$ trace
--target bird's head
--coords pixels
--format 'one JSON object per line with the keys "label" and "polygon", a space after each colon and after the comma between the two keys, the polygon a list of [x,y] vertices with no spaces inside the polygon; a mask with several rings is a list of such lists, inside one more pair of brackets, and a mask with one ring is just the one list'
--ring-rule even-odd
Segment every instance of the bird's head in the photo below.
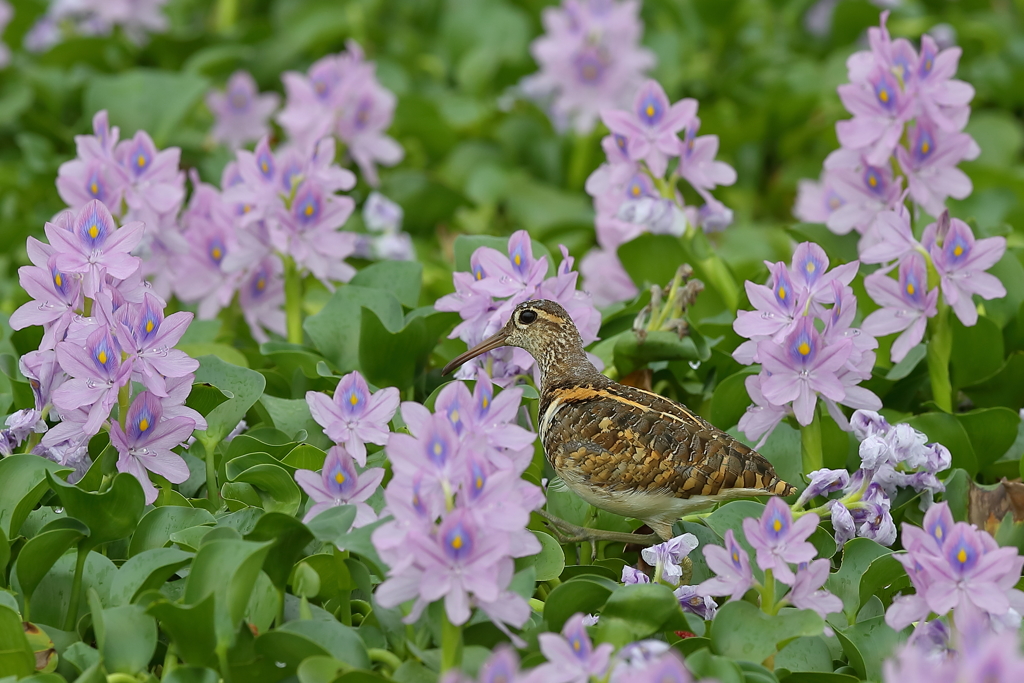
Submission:
{"label": "bird's head", "polygon": [[496,334],[451,361],[443,369],[442,374],[447,374],[478,355],[502,346],[512,346],[522,348],[532,355],[543,371],[562,360],[575,359],[578,354],[583,354],[582,340],[571,318],[562,306],[550,300],[531,300],[519,304],[513,311],[505,326]]}

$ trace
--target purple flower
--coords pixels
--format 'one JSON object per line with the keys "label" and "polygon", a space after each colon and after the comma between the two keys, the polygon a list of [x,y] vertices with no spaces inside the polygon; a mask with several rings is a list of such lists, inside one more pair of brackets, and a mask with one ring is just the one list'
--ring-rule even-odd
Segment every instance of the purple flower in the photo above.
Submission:
{"label": "purple flower", "polygon": [[64,230],[50,223],[45,226],[46,235],[56,254],[55,266],[63,273],[83,273],[83,291],[86,297],[95,297],[100,290],[104,274],[122,280],[133,274],[139,267],[139,259],[129,253],[141,242],[144,226],[138,222],[128,223],[118,230],[109,211],[100,201],[92,200],[75,215],[72,232]]}
{"label": "purple flower", "polygon": [[308,522],[326,509],[342,505],[354,505],[356,509],[356,516],[352,526],[355,528],[367,525],[377,519],[375,512],[365,501],[378,489],[385,473],[383,468],[371,468],[360,474],[355,469],[353,458],[343,446],[335,446],[330,449],[320,475],[310,470],[301,469],[296,471],[295,478],[297,482],[315,503],[304,516],[303,521]]}
{"label": "purple flower", "polygon": [[847,149],[863,151],[869,164],[880,166],[885,164],[892,154],[902,134],[904,125],[914,114],[914,99],[904,92],[897,77],[882,65],[878,65],[868,73],[865,81],[839,85],[838,92],[844,106],[854,115],[854,119],[837,122],[836,129],[840,144]]}
{"label": "purple flower", "polygon": [[447,672],[441,679],[442,683],[473,683],[474,680],[478,683],[514,683],[525,680],[521,676],[519,668],[519,658],[515,650],[507,645],[498,645],[486,661],[481,666],[476,679],[472,679],[455,670]]}
{"label": "purple flower", "polygon": [[[695,136],[700,126],[700,119],[694,115],[686,130],[686,135],[680,146],[681,152],[678,169],[679,175],[688,181],[698,192],[710,190],[720,185],[728,186],[734,184],[737,178],[736,171],[727,163],[715,160],[719,146],[719,139],[717,135]],[[729,210],[706,195],[705,200],[715,203],[717,211]]]}
{"label": "purple flower", "polygon": [[829,509],[834,532],[835,540],[837,546],[842,547],[850,540],[857,536],[857,531],[856,523],[848,508],[839,500],[832,500],[827,503]]}
{"label": "purple flower", "polygon": [[900,166],[907,178],[910,196],[932,216],[939,216],[945,208],[945,202],[948,197],[963,199],[970,195],[973,188],[970,178],[961,170],[955,167],[962,161],[977,159],[981,149],[969,134],[957,132],[948,132],[923,117],[908,129],[909,150],[901,146],[896,148],[896,155]]}
{"label": "purple flower", "polygon": [[760,448],[777,425],[786,417],[792,413],[792,409],[784,405],[777,405],[765,398],[761,387],[763,379],[762,375],[750,375],[743,381],[748,394],[753,402],[741,417],[737,427],[750,439],[760,439],[755,448]]}
{"label": "purple flower", "polygon": [[826,346],[813,324],[813,318],[802,317],[780,347],[770,342],[763,342],[757,347],[764,368],[770,375],[760,386],[766,399],[777,405],[793,401],[793,410],[800,424],[805,425],[811,422],[818,394],[835,401],[842,401],[847,394],[836,375],[851,353],[852,342],[846,339]]}
{"label": "purple flower", "polygon": [[540,649],[549,662],[536,668],[532,674],[540,680],[552,681],[556,680],[568,683],[587,683],[592,676],[602,676],[606,673],[614,646],[609,643],[604,643],[595,648],[584,626],[584,615],[578,612],[566,621],[560,636],[549,632],[538,635]]}
{"label": "purple flower", "polygon": [[869,294],[882,308],[873,312],[864,320],[863,329],[869,334],[877,336],[903,332],[892,345],[891,360],[895,363],[900,362],[912,348],[922,341],[926,328],[927,319],[937,314],[938,288],[927,291],[927,273],[924,257],[917,253],[912,253],[901,260],[899,267],[899,280],[894,280],[881,270],[865,277],[864,284]]}
{"label": "purple flower", "polygon": [[794,507],[801,507],[815,497],[825,495],[842,490],[850,484],[850,477],[848,472],[844,470],[819,469],[808,474],[809,482],[807,487],[800,495]]}
{"label": "purple flower", "polygon": [[816,612],[824,619],[831,613],[843,612],[843,601],[828,591],[820,589],[829,577],[830,562],[826,559],[817,559],[798,569],[791,591],[787,594],[786,599],[798,609],[810,609]]}
{"label": "purple flower", "polygon": [[[976,324],[978,313],[971,296],[976,294],[985,299],[1001,298],[1007,294],[1005,288],[998,278],[985,271],[993,266],[1005,253],[1007,240],[1003,237],[993,237],[976,240],[969,226],[961,220],[940,217],[939,221],[928,226],[923,236],[922,243],[928,250],[941,279],[941,287],[943,296],[966,327]],[[950,221],[948,231],[942,229],[946,220]]]}
{"label": "purple flower", "polygon": [[602,110],[626,106],[630,97],[641,83],[644,72],[654,66],[654,54],[639,45],[643,27],[639,17],[640,3],[634,1],[610,2],[603,0],[568,0],[559,7],[545,7],[542,17],[545,33],[532,42],[530,50],[539,67],[539,71],[523,80],[519,86],[526,96],[545,104],[557,130],[571,128],[581,135],[591,133]]}
{"label": "purple flower", "polygon": [[712,597],[700,591],[699,586],[685,585],[681,585],[672,592],[678,600],[683,611],[695,614],[705,621],[709,621],[713,619],[717,611],[718,605]]}
{"label": "purple flower", "polygon": [[55,350],[44,350],[27,352],[19,361],[19,369],[29,382],[33,392],[36,410],[42,411],[50,404],[52,392],[61,385],[67,377],[57,361]]}
{"label": "purple flower", "polygon": [[701,583],[698,587],[700,595],[730,595],[730,600],[739,600],[755,584],[747,553],[735,538],[734,532],[730,529],[725,532],[724,547],[713,545],[705,546],[704,555],[709,568],[718,575]]}
{"label": "purple flower", "polygon": [[644,161],[654,176],[660,178],[666,173],[669,157],[679,155],[681,151],[678,133],[693,124],[697,109],[697,101],[691,98],[684,99],[674,104],[670,103],[662,87],[657,81],[649,80],[639,89],[634,99],[632,110],[628,111],[614,110],[602,112],[602,119],[612,133],[625,137],[628,156],[633,161]]}
{"label": "purple flower", "polygon": [[248,72],[240,70],[231,75],[227,83],[225,92],[211,91],[206,98],[207,105],[215,117],[215,122],[211,135],[215,141],[223,143],[232,148],[240,147],[248,142],[258,140],[269,132],[268,120],[279,104],[279,96],[275,93],[259,94],[256,82]]}
{"label": "purple flower", "polygon": [[189,312],[177,312],[165,319],[163,313],[164,306],[154,295],[147,293],[141,305],[127,305],[131,310],[125,312],[125,323],[118,327],[117,338],[122,348],[132,361],[133,378],[142,383],[157,396],[166,397],[165,377],[183,377],[192,373],[199,367],[199,363],[180,350],[172,348],[180,339],[193,319],[193,314]]}
{"label": "purple flower", "polygon": [[879,213],[895,208],[901,202],[902,188],[900,180],[894,179],[891,167],[868,164],[859,154],[841,149],[832,153],[825,163],[827,183],[842,200],[842,204],[829,213],[826,225],[835,234],[846,234],[853,230],[863,233],[867,231]]}
{"label": "purple flower", "polygon": [[36,409],[23,409],[15,412],[8,416],[5,422],[11,435],[18,444],[25,440],[31,433],[44,433],[47,429],[46,421],[42,419],[41,412]]}
{"label": "purple flower", "polygon": [[779,498],[770,499],[760,520],[749,518],[743,520],[743,529],[748,542],[756,551],[757,564],[763,570],[774,569],[776,579],[791,585],[795,577],[788,563],[798,564],[811,561],[818,553],[813,545],[806,540],[818,526],[819,518],[814,513],[807,513],[794,521],[789,507]]}
{"label": "purple flower", "polygon": [[307,269],[327,286],[332,287],[331,281],[347,282],[355,275],[355,269],[343,261],[355,252],[356,237],[353,233],[339,231],[354,209],[354,201],[348,196],[330,194],[319,184],[306,179],[297,187],[289,210],[279,206],[274,215],[275,220],[269,221],[271,243],[278,252],[289,254],[300,268]]}
{"label": "purple flower", "polygon": [[353,372],[343,377],[334,392],[333,400],[320,392],[307,392],[306,399],[315,420],[324,427],[326,435],[337,443],[344,445],[346,450],[361,466],[366,464],[366,443],[385,445],[388,441],[389,430],[388,425],[398,408],[400,398],[398,389],[390,387],[371,393],[365,380],[359,372]]}
{"label": "purple flower", "polygon": [[509,239],[507,255],[490,248],[480,248],[479,265],[488,276],[479,280],[477,286],[480,291],[495,297],[513,297],[532,291],[543,282],[547,271],[547,259],[543,257],[537,260],[533,257],[532,242],[527,231],[521,230],[514,233]]}
{"label": "purple flower", "polygon": [[458,436],[446,415],[440,414],[431,415],[427,410],[418,404],[407,402],[402,404],[402,416],[412,434],[393,433],[389,436],[386,449],[396,475],[412,478],[418,475],[422,476],[424,485],[441,489],[450,486],[464,462],[465,458]]}
{"label": "purple flower", "polygon": [[180,148],[169,148],[161,151],[157,150],[153,141],[145,131],[139,130],[132,139],[119,142],[114,153],[128,179],[128,185],[125,191],[125,201],[129,210],[125,216],[126,221],[142,221],[148,228],[147,237],[151,240],[166,240],[169,233],[177,235],[176,217],[185,197],[184,183],[185,173],[179,169]]}
{"label": "purple flower", "polygon": [[650,577],[644,572],[631,566],[627,565],[622,568],[621,581],[624,585],[642,584],[651,583]]}
{"label": "purple flower", "polygon": [[242,282],[239,292],[239,304],[254,339],[261,344],[268,341],[269,337],[264,330],[268,330],[282,336],[286,335],[286,323],[285,314],[282,309],[284,302],[284,286],[279,260],[268,258],[260,262]]}
{"label": "purple flower", "polygon": [[369,196],[363,206],[363,217],[366,227],[372,232],[396,233],[401,229],[403,218],[403,211],[402,207],[378,192],[374,191]]}
{"label": "purple flower", "polygon": [[962,50],[955,46],[940,51],[931,35],[923,34],[921,41],[921,49],[919,62],[916,71],[916,94],[923,113],[931,120],[936,122],[941,129],[950,132],[961,130],[966,124],[970,111],[969,104],[974,95],[974,89],[970,84],[952,78],[957,69]]}
{"label": "purple flower", "polygon": [[78,408],[88,408],[88,415],[81,428],[89,435],[95,435],[109,415],[111,408],[117,401],[119,388],[129,381],[133,364],[121,362],[121,352],[108,330],[101,327],[89,334],[84,347],[69,341],[59,342],[56,346],[56,356],[61,368],[72,377],[53,392],[53,403],[60,410],[74,410]]}
{"label": "purple flower", "polygon": [[57,265],[57,255],[51,247],[29,236],[27,250],[34,265],[19,267],[19,283],[32,300],[24,304],[11,315],[9,322],[13,329],[19,330],[31,325],[43,325],[44,333],[40,346],[42,350],[53,349],[57,341],[62,341],[68,328],[78,309],[82,306],[81,279],[61,271]]}
{"label": "purple flower", "polygon": [[693,534],[685,533],[665,542],[643,549],[640,554],[646,563],[656,567],[656,573],[673,585],[678,584],[682,574],[682,562],[698,545],[698,540]]}
{"label": "purple flower", "polygon": [[185,417],[174,417],[163,420],[162,410],[159,398],[145,390],[135,398],[128,410],[124,430],[117,421],[111,425],[110,438],[119,455],[117,469],[121,472],[128,472],[138,479],[145,493],[146,502],[150,504],[157,498],[157,490],[150,480],[147,471],[160,475],[172,483],[182,483],[189,478],[189,469],[183,459],[170,450],[190,437],[195,427],[195,421]]}
{"label": "purple flower", "polygon": [[[793,211],[794,216],[802,221],[810,223],[827,224],[830,220],[832,214],[844,205],[846,201],[835,189],[830,175],[826,172],[822,174],[821,180],[817,182],[805,179],[798,181],[797,199]],[[845,228],[847,232],[854,227],[852,223]]]}
{"label": "purple flower", "polygon": [[622,677],[617,677],[621,665],[612,673],[612,683],[633,683],[637,682],[654,683],[692,683],[693,677],[676,651],[669,649],[664,654],[651,662],[641,670],[630,670],[624,671]]}
{"label": "purple flower", "polygon": [[622,265],[615,251],[595,248],[584,256],[580,264],[580,271],[583,276],[585,289],[591,294],[595,306],[602,308],[618,302],[630,300],[638,294],[638,289]]}

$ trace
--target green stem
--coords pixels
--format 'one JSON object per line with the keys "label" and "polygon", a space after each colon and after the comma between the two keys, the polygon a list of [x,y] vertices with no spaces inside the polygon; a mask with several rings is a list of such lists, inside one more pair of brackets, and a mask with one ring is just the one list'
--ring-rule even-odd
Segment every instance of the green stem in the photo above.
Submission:
{"label": "green stem", "polygon": [[93,300],[89,298],[85,298],[83,306],[83,317],[90,317],[92,309],[93,304]]}
{"label": "green stem", "polygon": [[207,491],[207,498],[212,501],[217,501],[219,498],[219,489],[217,485],[216,450],[219,440],[213,439],[201,439],[205,452]]}
{"label": "green stem", "polygon": [[585,135],[575,134],[572,140],[572,148],[569,167],[568,180],[569,190],[579,190],[583,189],[593,155],[596,131]]}
{"label": "green stem", "polygon": [[118,419],[122,432],[125,432],[127,415],[130,405],[130,400],[131,382],[129,381],[118,390]]}
{"label": "green stem", "polygon": [[772,569],[765,570],[763,589],[761,595],[761,605],[762,609],[766,614],[775,615],[775,583]]}
{"label": "green stem", "polygon": [[229,33],[234,28],[237,21],[239,0],[217,0],[214,15],[214,26],[217,32],[222,34]]}
{"label": "green stem", "polygon": [[173,644],[168,644],[161,675],[161,679],[165,678],[170,672],[177,668],[178,661],[175,648],[174,648]]}
{"label": "green stem", "polygon": [[930,320],[931,333],[927,346],[927,363],[934,401],[944,412],[951,413],[953,409],[953,391],[950,378],[949,367],[952,349],[952,327],[950,323],[949,308],[945,303],[940,301],[937,315]]}
{"label": "green stem", "polygon": [[74,573],[71,593],[68,605],[68,609],[63,628],[64,631],[73,631],[77,622],[84,569],[85,564],[88,557],[89,551],[80,544],[77,550],[76,564]]}
{"label": "green stem", "polygon": [[228,647],[226,643],[218,643],[215,649],[218,660],[221,676],[223,683],[232,683],[232,679],[228,657]]}
{"label": "green stem", "polygon": [[819,414],[816,408],[811,422],[807,425],[801,427],[801,448],[803,472],[806,474],[824,468],[823,460],[821,426]]}
{"label": "green stem", "polygon": [[693,226],[689,231],[689,241],[691,251],[704,275],[721,297],[730,310],[734,312],[738,309],[741,293],[740,287],[727,265],[715,251],[713,246],[703,231]]}
{"label": "green stem", "polygon": [[402,662],[396,655],[386,649],[376,648],[371,648],[367,650],[371,662],[381,664],[388,668],[391,674],[401,666]]}
{"label": "green stem", "polygon": [[288,255],[283,255],[285,283],[285,299],[287,338],[288,342],[301,345],[303,341],[302,314],[303,296],[303,287],[302,278],[293,258]]}
{"label": "green stem", "polygon": [[441,670],[442,674],[452,669],[456,669],[461,666],[463,650],[462,627],[451,624],[446,611],[442,609],[442,617]]}

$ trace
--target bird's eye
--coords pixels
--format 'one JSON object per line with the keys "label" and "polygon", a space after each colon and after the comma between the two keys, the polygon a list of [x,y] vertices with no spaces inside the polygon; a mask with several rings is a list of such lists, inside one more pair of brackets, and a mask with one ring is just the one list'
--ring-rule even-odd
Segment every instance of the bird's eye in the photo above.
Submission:
{"label": "bird's eye", "polygon": [[537,313],[533,310],[528,309],[521,312],[518,319],[521,324],[530,324],[538,318]]}

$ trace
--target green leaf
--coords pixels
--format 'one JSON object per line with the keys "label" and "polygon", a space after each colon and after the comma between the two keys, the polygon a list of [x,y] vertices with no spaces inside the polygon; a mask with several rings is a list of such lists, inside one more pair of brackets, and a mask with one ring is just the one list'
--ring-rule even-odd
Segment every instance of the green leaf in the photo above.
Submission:
{"label": "green leaf", "polygon": [[551,631],[560,631],[565,622],[575,613],[580,612],[587,614],[599,611],[613,591],[605,582],[589,575],[585,575],[560,584],[552,591],[545,602],[544,611],[544,617]]}
{"label": "green leaf", "polygon": [[186,406],[195,410],[205,417],[215,408],[229,399],[221,390],[208,383],[194,383],[186,401]]}
{"label": "green leaf", "polygon": [[712,396],[710,408],[710,420],[714,425],[723,430],[727,430],[737,425],[747,408],[752,403],[745,386],[745,379],[753,373],[743,371],[730,375],[721,381],[716,387]]}
{"label": "green leaf", "polygon": [[83,107],[90,115],[102,109],[108,109],[111,124],[121,126],[122,139],[128,139],[138,130],[145,130],[150,134],[158,147],[166,146],[170,138],[179,127],[182,121],[209,88],[209,81],[197,73],[168,71],[153,69],[136,68],[119,74],[96,75],[89,79],[84,95]]}
{"label": "green leaf", "polygon": [[72,471],[40,456],[29,454],[15,454],[0,460],[0,528],[8,539],[16,538],[24,521],[48,489],[47,472],[65,476]]}
{"label": "green leaf", "polygon": [[254,529],[246,536],[246,540],[260,542],[266,541],[272,544],[267,554],[262,568],[278,590],[283,591],[294,566],[304,555],[304,548],[315,539],[313,534],[298,520],[291,516],[269,511],[258,520]]}
{"label": "green leaf", "polygon": [[863,603],[860,591],[862,578],[872,563],[879,557],[890,554],[892,551],[872,540],[864,538],[854,538],[844,545],[842,563],[839,570],[831,574],[826,583],[827,589],[843,601],[845,615],[850,623],[854,623],[857,614]]}
{"label": "green leaf", "polygon": [[611,594],[601,611],[601,619],[608,617],[620,619],[628,625],[632,632],[632,640],[639,640],[664,630],[664,624],[674,615],[681,612],[679,601],[673,594],[672,590],[664,584],[629,584],[618,589]]}
{"label": "green leaf", "polygon": [[[66,553],[60,557],[38,585],[31,598],[31,618],[34,623],[59,627],[63,624],[69,605],[69,600],[77,557],[75,553]],[[89,611],[86,597],[89,588],[95,589],[104,602],[117,569],[112,561],[98,552],[88,552],[83,573],[82,588],[78,608],[79,616]],[[12,587],[16,592],[21,592],[16,575],[12,573]]]}
{"label": "green leaf", "polygon": [[11,557],[11,550],[9,541],[2,527],[0,527],[0,587],[4,586],[6,582],[4,577],[6,576],[6,569]]}
{"label": "green leaf", "polygon": [[244,354],[235,348],[226,344],[221,343],[203,342],[196,342],[194,343],[179,343],[176,348],[183,351],[192,357],[198,359],[203,356],[213,356],[229,364],[244,368],[249,368],[249,363]]}
{"label": "green leaf", "polygon": [[628,332],[618,337],[614,349],[615,364],[619,371],[626,374],[651,362],[682,360],[707,360],[710,356],[710,351],[703,339],[692,336],[679,337],[675,332],[663,331],[653,331],[645,334],[642,339],[636,332]]}
{"label": "green leaf", "polygon": [[303,434],[307,438],[316,439],[323,444],[330,442],[323,435],[323,429],[312,417],[307,401],[303,399],[284,399],[264,394],[260,399],[260,403],[266,408],[273,422],[274,426],[289,437],[298,440]]}
{"label": "green leaf", "polygon": [[1024,351],[1016,351],[1009,356],[1006,363],[993,375],[963,389],[976,405],[980,407],[989,407],[1004,406],[1016,411],[1024,407],[1024,392],[1020,391],[1020,387],[1024,385]]}
{"label": "green leaf", "polygon": [[89,529],[81,522],[73,518],[64,517],[56,519],[47,525],[36,535],[27,541],[20,551],[15,566],[19,584],[25,600],[29,603],[36,588],[58,559],[83,538],[89,535]]}
{"label": "green leaf", "polygon": [[260,344],[260,353],[264,356],[286,377],[293,377],[296,370],[301,371],[308,379],[318,379],[317,365],[323,361],[323,357],[309,348],[298,344],[276,341],[271,341]]}
{"label": "green leaf", "polygon": [[295,469],[306,469],[316,471],[322,470],[326,457],[326,453],[322,450],[314,446],[307,444],[301,444],[288,453],[281,461],[283,464]]}
{"label": "green leaf", "polygon": [[221,679],[215,670],[209,668],[193,666],[179,666],[164,675],[161,680],[161,683],[217,683]]}
{"label": "green leaf", "polygon": [[531,530],[541,545],[541,550],[538,554],[523,558],[516,562],[516,568],[521,569],[531,565],[536,572],[535,577],[537,581],[548,581],[559,577],[565,566],[565,555],[559,543],[549,534],[539,531]]}
{"label": "green leaf", "polygon": [[391,292],[401,304],[407,308],[416,308],[419,303],[421,285],[423,273],[423,266],[417,261],[380,261],[365,268],[356,274],[351,281],[351,285],[385,290]]}
{"label": "green leaf", "polygon": [[306,526],[320,542],[336,544],[347,535],[355,518],[356,510],[354,506],[346,505],[328,508],[309,521]]}
{"label": "green leaf", "polygon": [[0,604],[0,678],[11,676],[18,678],[31,675],[35,672],[35,658],[24,632],[20,615],[8,607]]}
{"label": "green leaf", "polygon": [[966,328],[955,315],[952,320],[953,348],[951,356],[951,377],[954,387],[971,386],[998,371],[1004,362],[1004,347],[1002,331],[996,323],[984,316],[979,316],[976,325]]}
{"label": "green leaf", "polygon": [[774,660],[774,668],[779,669],[786,669],[791,671],[810,672],[827,672],[831,673],[833,669],[831,652],[823,636],[804,636],[794,639],[779,651]]}
{"label": "green leaf", "polygon": [[92,622],[98,650],[102,655],[105,666],[111,672],[133,675],[146,669],[156,649],[157,641],[157,627],[155,619],[139,605],[123,605],[104,610],[99,598],[94,590],[89,590],[89,597]]}
{"label": "green leaf", "polygon": [[777,615],[769,616],[750,603],[742,601],[733,601],[720,608],[711,627],[711,643],[713,652],[738,660],[761,663],[789,640],[802,636],[819,636],[824,630],[824,620],[812,610],[783,610]]}
{"label": "green leaf", "polygon": [[229,400],[217,406],[206,417],[209,426],[205,432],[195,432],[201,441],[219,442],[237,426],[251,406],[257,401],[265,388],[266,380],[263,375],[255,371],[228,363],[214,356],[207,355],[198,358],[200,366],[196,372],[196,381],[211,384],[230,396]]}
{"label": "green leaf", "polygon": [[961,413],[956,416],[965,431],[975,453],[979,470],[985,469],[1005,454],[1015,441],[1021,420],[1018,413],[1005,407],[976,409],[966,413]]}
{"label": "green leaf", "polygon": [[910,350],[904,358],[890,369],[885,376],[885,380],[894,381],[902,379],[910,375],[927,354],[927,346],[923,344],[919,344]]}
{"label": "green leaf", "polygon": [[301,499],[301,493],[291,474],[282,466],[274,464],[260,464],[249,468],[234,477],[235,482],[246,483],[255,487],[263,503],[263,508],[268,512],[278,512],[287,515],[294,515],[298,510]]}
{"label": "green leaf", "polygon": [[714,511],[704,520],[707,525],[723,539],[726,531],[731,529],[740,543],[750,551],[750,547],[747,543],[742,527],[743,520],[747,518],[760,518],[764,511],[765,506],[757,502],[748,500],[740,500],[727,503]]}
{"label": "green leaf", "polygon": [[727,658],[712,654],[708,648],[702,648],[686,656],[686,665],[694,674],[702,679],[713,679],[721,683],[745,683],[745,678],[739,664]]}
{"label": "green leaf", "polygon": [[119,473],[113,478],[110,488],[102,493],[88,492],[55,477],[47,472],[49,483],[60,499],[68,515],[82,521],[91,532],[80,544],[80,549],[92,549],[102,544],[129,536],[139,524],[145,505],[145,497],[139,481],[131,474]]}
{"label": "green leaf", "polygon": [[858,613],[873,596],[878,596],[886,608],[891,602],[892,596],[897,592],[909,586],[910,582],[903,567],[892,554],[883,554],[871,562],[867,569],[863,574],[860,581]]}
{"label": "green leaf", "polygon": [[638,288],[645,289],[651,285],[664,286],[672,280],[681,264],[691,260],[679,238],[668,235],[658,235],[645,233],[620,246],[617,251],[624,268]]}
{"label": "green leaf", "polygon": [[434,311],[428,308],[411,312],[402,327],[389,326],[373,312],[368,309],[363,309],[359,353],[360,365],[368,381],[378,386],[396,386],[402,388],[410,386],[418,375],[425,369],[429,356],[442,332],[449,329],[453,314]]}
{"label": "green leaf", "polygon": [[360,334],[362,323],[362,310],[366,308],[372,310],[388,329],[400,329],[403,325],[403,314],[400,302],[388,291],[350,285],[345,285],[336,291],[321,311],[305,319],[303,326],[317,350],[341,372],[345,373],[360,369]]}
{"label": "green leaf", "polygon": [[194,555],[177,548],[156,547],[148,549],[134,555],[119,568],[110,589],[109,604],[114,607],[131,603],[138,594],[149,589],[159,590],[176,572],[190,562]]}
{"label": "green leaf", "polygon": [[215,608],[216,598],[212,590],[197,604],[181,605],[164,600],[157,601],[150,604],[147,611],[159,620],[161,630],[167,633],[173,641],[179,657],[189,664],[199,666],[217,666],[217,660],[214,651],[218,638],[215,622]]}
{"label": "green leaf", "polygon": [[161,548],[169,542],[171,534],[177,531],[201,525],[216,525],[216,519],[207,511],[200,508],[170,507],[157,507],[145,514],[139,523],[132,537],[129,547],[129,557],[133,557],[151,549]]}
{"label": "green leaf", "polygon": [[952,462],[952,467],[966,469],[973,477],[978,471],[978,460],[967,434],[959,420],[955,416],[945,413],[933,412],[914,416],[907,421],[911,426],[926,434],[929,442],[937,442],[943,445],[950,451]]}
{"label": "green leaf", "polygon": [[850,664],[862,679],[882,680],[882,664],[906,638],[884,623],[884,617],[875,617],[858,623],[846,629],[835,629],[835,633],[841,644]]}
{"label": "green leaf", "polygon": [[336,680],[341,673],[350,667],[329,656],[312,656],[306,658],[299,665],[296,673],[300,683],[331,683]]}
{"label": "green leaf", "polygon": [[366,647],[356,630],[337,621],[298,620],[285,623],[279,630],[303,636],[324,648],[329,654],[342,662],[359,669],[370,669],[370,662]]}
{"label": "green leaf", "polygon": [[[223,624],[233,632],[244,615],[252,590],[271,544],[236,540],[214,540],[202,545],[194,558],[184,591],[184,604],[196,606],[212,595],[216,596],[217,611],[220,616],[218,622],[227,621]],[[223,639],[225,632],[222,627],[217,627],[218,640]]]}

